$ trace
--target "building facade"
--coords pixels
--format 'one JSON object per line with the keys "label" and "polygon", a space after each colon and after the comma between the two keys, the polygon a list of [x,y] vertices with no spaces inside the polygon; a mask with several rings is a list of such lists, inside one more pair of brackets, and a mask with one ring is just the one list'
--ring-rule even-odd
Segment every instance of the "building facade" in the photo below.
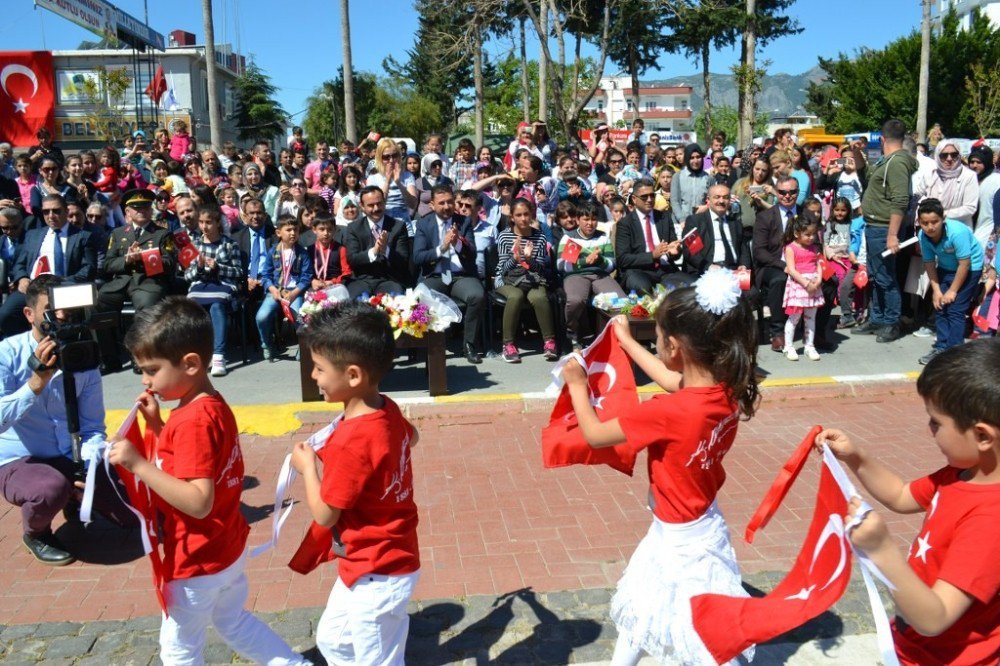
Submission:
{"label": "building facade", "polygon": [[[53,51],[55,82],[55,140],[65,149],[97,148],[106,144],[107,138],[100,136],[93,121],[94,106],[84,87],[86,80],[98,80],[98,69],[124,69],[132,80],[122,99],[112,99],[103,91],[109,107],[115,108],[121,134],[143,129],[149,138],[157,127],[170,127],[175,120],[184,121],[200,147],[210,145],[207,72],[204,46],[195,44],[194,35],[179,30],[170,34],[169,44],[164,51],[140,54],[137,66],[131,50],[110,49]],[[233,117],[235,109],[235,82],[245,65],[245,59],[232,51],[230,45],[216,45],[217,96],[223,121],[222,139],[236,141],[237,131]],[[156,106],[144,92],[155,75],[157,66],[162,66],[168,90],[161,99]]]}
{"label": "building facade", "polygon": [[980,13],[989,18],[994,27],[1000,27],[1000,0],[934,0],[931,9],[931,20],[932,28],[936,30],[940,28],[944,17],[952,7],[959,19],[959,24],[962,29],[968,29],[971,24],[971,15],[974,10],[978,9]]}
{"label": "building facade", "polygon": [[696,140],[691,102],[692,86],[648,86],[640,84],[639,93],[639,110],[633,109],[631,78],[627,76],[602,77],[598,90],[585,108],[597,122],[606,122],[612,127],[628,127],[636,117],[643,119],[647,133],[656,132],[660,134],[662,143],[688,143]]}

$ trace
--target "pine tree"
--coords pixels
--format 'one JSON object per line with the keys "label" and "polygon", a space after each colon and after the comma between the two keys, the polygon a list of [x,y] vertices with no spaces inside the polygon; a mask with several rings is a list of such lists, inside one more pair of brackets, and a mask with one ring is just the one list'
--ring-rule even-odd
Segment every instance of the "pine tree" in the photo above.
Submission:
{"label": "pine tree", "polygon": [[289,116],[275,99],[277,88],[271,82],[270,77],[265,74],[252,59],[248,64],[244,74],[235,81],[235,114],[239,140],[270,141],[284,132]]}

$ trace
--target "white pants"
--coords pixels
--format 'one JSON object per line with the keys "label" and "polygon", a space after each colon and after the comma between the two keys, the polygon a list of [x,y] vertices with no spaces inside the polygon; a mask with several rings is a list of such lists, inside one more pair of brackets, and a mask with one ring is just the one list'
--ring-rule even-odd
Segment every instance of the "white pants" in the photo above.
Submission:
{"label": "white pants", "polygon": [[391,576],[373,574],[363,575],[350,589],[338,578],[331,592],[327,606],[319,621],[316,631],[317,647],[330,665],[362,664],[367,666],[403,664],[409,624],[407,606],[419,576],[419,571],[410,574]]}
{"label": "white pants", "polygon": [[312,664],[294,651],[269,627],[244,608],[248,593],[247,577],[244,572],[245,554],[232,565],[219,573],[172,581],[167,584],[168,617],[163,618],[160,631],[161,660],[166,666],[204,664],[203,652],[206,629],[211,623],[229,646],[242,655],[258,663],[273,666],[303,666]]}

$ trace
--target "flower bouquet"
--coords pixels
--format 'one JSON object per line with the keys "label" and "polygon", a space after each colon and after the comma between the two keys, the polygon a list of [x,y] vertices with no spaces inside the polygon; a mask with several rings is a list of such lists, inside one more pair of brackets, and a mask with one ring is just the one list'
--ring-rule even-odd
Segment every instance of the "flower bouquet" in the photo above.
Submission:
{"label": "flower bouquet", "polygon": [[422,338],[427,331],[438,332],[444,331],[453,323],[461,321],[462,316],[458,306],[445,295],[432,290],[422,284],[415,289],[408,289],[402,294],[377,294],[363,299],[387,314],[396,339],[405,333],[415,338]]}
{"label": "flower bouquet", "polygon": [[349,299],[349,295],[345,286],[337,284],[326,289],[311,291],[307,292],[304,298],[304,302],[300,310],[300,315],[307,326],[309,324],[311,317],[326,309],[334,307],[339,303]]}
{"label": "flower bouquet", "polygon": [[626,298],[613,293],[602,293],[595,295],[592,302],[593,306],[606,312],[612,316],[619,314],[625,315],[632,319],[648,319],[653,317],[658,307],[663,301],[670,290],[663,285],[657,284],[653,292],[639,296],[633,291]]}

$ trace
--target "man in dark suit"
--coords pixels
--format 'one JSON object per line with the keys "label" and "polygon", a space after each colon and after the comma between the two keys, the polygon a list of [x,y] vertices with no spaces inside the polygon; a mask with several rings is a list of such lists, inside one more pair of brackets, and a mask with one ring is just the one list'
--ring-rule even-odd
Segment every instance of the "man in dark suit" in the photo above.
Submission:
{"label": "man in dark suit", "polygon": [[23,214],[19,208],[0,206],[0,258],[3,262],[4,269],[3,274],[3,280],[0,284],[0,288],[6,294],[13,284],[13,273],[15,260],[18,249],[23,245],[25,235]]}
{"label": "man in dark suit", "polygon": [[385,195],[379,187],[369,186],[360,191],[361,208],[364,215],[348,225],[342,234],[342,239],[348,253],[348,261],[353,273],[353,280],[347,285],[350,297],[355,298],[366,292],[370,294],[396,292],[400,294],[411,281],[409,267],[411,251],[411,243],[405,224],[399,220],[385,215]]}
{"label": "man in dark suit", "polygon": [[689,216],[685,222],[682,238],[695,229],[703,244],[703,249],[692,255],[687,248],[683,247],[685,271],[694,278],[700,277],[713,266],[722,267],[734,270],[740,267],[750,267],[751,260],[749,239],[744,239],[740,217],[730,214],[730,188],[723,184],[715,184],[708,189],[708,211]]}
{"label": "man in dark suit", "polygon": [[455,196],[449,186],[438,184],[431,189],[431,207],[433,212],[418,220],[414,240],[413,259],[419,270],[420,280],[433,290],[448,294],[455,300],[467,306],[464,317],[464,354],[469,363],[480,364],[481,360],[476,350],[476,335],[482,316],[485,298],[484,286],[478,277],[476,265],[476,239],[468,218],[454,214]]}
{"label": "man in dark suit", "polygon": [[[121,199],[128,225],[114,229],[111,236],[104,266],[107,282],[99,289],[97,309],[102,312],[120,312],[125,301],[130,299],[136,311],[155,305],[167,295],[177,262],[175,248],[171,233],[157,225],[152,219],[153,194],[148,189],[127,191]],[[122,369],[115,332],[102,330],[98,334],[98,341],[101,347],[102,363],[106,372],[113,372]],[[142,251],[159,248],[159,257],[144,261]]]}
{"label": "man in dark suit", "polygon": [[50,273],[65,278],[68,283],[85,283],[95,280],[97,267],[96,248],[92,245],[90,233],[68,223],[67,206],[62,196],[58,194],[50,194],[43,197],[39,214],[47,226],[26,232],[24,242],[16,252],[12,274],[13,282],[17,287],[0,308],[0,331],[6,337],[29,330],[30,325],[24,315],[25,299],[24,295],[35,272]]}
{"label": "man in dark suit", "polygon": [[777,204],[757,214],[753,232],[753,255],[756,286],[763,291],[763,295],[770,310],[770,319],[769,328],[772,350],[782,354],[785,346],[784,329],[786,318],[782,304],[787,276],[785,272],[784,249],[784,233],[788,223],[800,212],[795,204],[799,189],[797,180],[792,176],[779,178],[776,187],[778,199]]}
{"label": "man in dark suit", "polygon": [[247,293],[251,300],[259,300],[262,296],[261,281],[267,252],[276,242],[275,231],[264,210],[263,201],[253,197],[246,197],[242,203],[242,217],[244,225],[232,235],[239,247],[246,268],[247,282]]}
{"label": "man in dark suit", "polygon": [[657,283],[683,287],[691,282],[690,276],[682,272],[675,260],[681,253],[679,241],[669,215],[654,211],[655,183],[651,178],[641,178],[634,186],[632,196],[635,209],[624,217],[617,225],[615,245],[616,264],[621,272],[619,279],[626,291],[651,292]]}

